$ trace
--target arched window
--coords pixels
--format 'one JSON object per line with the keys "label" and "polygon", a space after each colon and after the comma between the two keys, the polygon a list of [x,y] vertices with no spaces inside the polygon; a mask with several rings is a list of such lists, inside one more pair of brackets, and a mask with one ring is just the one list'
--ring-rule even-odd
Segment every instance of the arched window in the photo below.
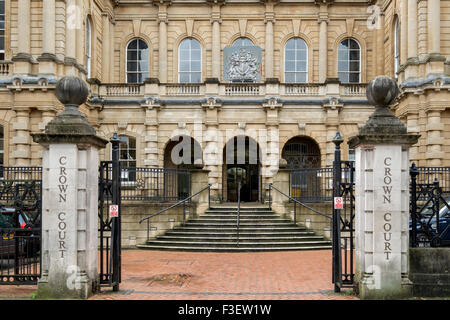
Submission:
{"label": "arched window", "polygon": [[233,42],[232,46],[254,46],[254,44],[249,38],[245,37],[240,37]]}
{"label": "arched window", "polygon": [[85,45],[85,59],[87,74],[87,78],[91,78],[91,55],[92,51],[91,47],[92,39],[91,28],[91,24],[89,18],[87,18],[86,21],[86,26]]}
{"label": "arched window", "polygon": [[356,40],[349,38],[342,40],[339,45],[338,52],[338,76],[341,82],[346,83],[360,83],[361,59],[360,55],[361,53],[360,46]]}
{"label": "arched window", "polygon": [[399,20],[397,16],[395,17],[394,28],[394,75],[396,79],[398,76],[397,74],[399,69],[400,63],[400,55],[399,36]]}
{"label": "arched window", "polygon": [[201,45],[196,39],[192,38],[188,38],[183,40],[180,44],[179,49],[179,83],[200,83],[202,78],[201,71],[202,73],[201,66],[202,60]]}
{"label": "arched window", "polygon": [[307,61],[308,57],[307,52],[307,46],[304,40],[300,38],[293,38],[288,40],[285,47],[285,83],[302,83],[307,82],[308,71],[307,68]]}
{"label": "arched window", "polygon": [[127,52],[126,67],[127,83],[141,83],[144,79],[148,77],[148,46],[144,40],[140,39],[133,39],[127,46]]}

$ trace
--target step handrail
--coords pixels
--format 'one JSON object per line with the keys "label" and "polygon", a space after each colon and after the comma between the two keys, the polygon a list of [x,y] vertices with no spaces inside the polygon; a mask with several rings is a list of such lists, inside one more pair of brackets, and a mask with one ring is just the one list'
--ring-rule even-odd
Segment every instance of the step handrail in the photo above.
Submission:
{"label": "step handrail", "polygon": [[[173,205],[167,208],[165,208],[161,210],[156,213],[143,218],[139,221],[139,224],[146,220],[163,213],[166,211],[167,211],[184,203],[191,199],[195,196],[199,194],[205,190],[208,189],[210,190],[211,186],[211,184],[208,184],[208,185],[193,195],[179,201]],[[209,195],[208,202],[208,209],[210,206],[210,197]]]}
{"label": "step handrail", "polygon": [[332,216],[330,216],[317,210],[310,207],[301,202],[294,198],[286,194],[277,188],[271,183],[269,183],[269,207],[271,210],[271,203],[270,190],[273,189],[288,198],[294,202],[294,223],[296,223],[296,203],[297,203],[306,208],[312,211],[329,219],[332,220]]}
{"label": "step handrail", "polygon": [[238,195],[237,193],[238,199],[237,216],[237,245],[239,248],[239,235],[240,229],[239,231],[240,223],[240,198],[241,184],[239,180],[238,185]]}
{"label": "step handrail", "polygon": [[186,217],[186,202],[187,202],[194,197],[198,195],[207,189],[208,189],[208,210],[210,207],[210,198],[211,184],[208,184],[207,186],[203,188],[199,191],[192,195],[186,198],[181,200],[174,204],[155,213],[143,218],[139,221],[140,225],[143,221],[147,220],[147,242],[150,238],[149,239],[150,226],[150,219],[163,213],[182,204],[183,204],[183,223],[185,223]]}

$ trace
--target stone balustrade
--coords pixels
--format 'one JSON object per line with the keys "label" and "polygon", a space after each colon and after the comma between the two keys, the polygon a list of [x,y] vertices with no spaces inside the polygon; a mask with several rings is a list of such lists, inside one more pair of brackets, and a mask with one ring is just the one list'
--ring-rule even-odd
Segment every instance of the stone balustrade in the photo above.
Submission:
{"label": "stone balustrade", "polygon": [[322,84],[300,83],[296,84],[260,83],[219,83],[209,84],[205,83],[191,84],[176,83],[172,84],[148,84],[144,83],[140,84],[127,84],[119,83],[117,84],[101,84],[91,88],[92,93],[101,97],[158,96],[164,96],[168,97],[173,96],[181,97],[198,96],[224,96],[247,97],[252,96],[263,97],[267,96],[306,97],[342,96],[360,98],[365,98],[366,84]]}
{"label": "stone balustrade", "polygon": [[12,74],[12,69],[13,65],[11,61],[0,61],[0,77],[4,77],[9,76]]}
{"label": "stone balustrade", "polygon": [[340,88],[340,94],[343,96],[365,96],[366,92],[366,84],[342,84]]}

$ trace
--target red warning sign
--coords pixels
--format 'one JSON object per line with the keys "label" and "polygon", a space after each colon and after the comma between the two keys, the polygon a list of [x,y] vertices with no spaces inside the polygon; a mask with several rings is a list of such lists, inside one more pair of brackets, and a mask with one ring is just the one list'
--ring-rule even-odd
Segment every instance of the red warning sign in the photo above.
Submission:
{"label": "red warning sign", "polygon": [[334,209],[343,209],[343,198],[341,197],[334,197]]}
{"label": "red warning sign", "polygon": [[117,217],[119,216],[119,212],[118,205],[110,205],[109,208],[109,214],[110,218]]}

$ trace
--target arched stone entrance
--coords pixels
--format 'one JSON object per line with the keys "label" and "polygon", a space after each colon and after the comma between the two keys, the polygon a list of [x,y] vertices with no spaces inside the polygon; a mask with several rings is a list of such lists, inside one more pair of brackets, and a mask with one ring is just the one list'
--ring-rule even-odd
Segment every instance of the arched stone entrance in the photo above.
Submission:
{"label": "arched stone entrance", "polygon": [[223,184],[222,197],[224,201],[236,202],[238,193],[238,183],[241,182],[241,201],[246,202],[255,202],[259,200],[261,183],[261,162],[260,149],[258,143],[253,139],[247,136],[236,136],[228,141],[224,148],[223,155]]}
{"label": "arched stone entrance", "polygon": [[166,169],[164,175],[164,191],[167,195],[176,197],[179,199],[183,199],[189,196],[190,184],[190,177],[185,170],[189,170],[194,169],[196,165],[200,165],[203,163],[202,156],[202,150],[200,144],[192,137],[184,135],[180,135],[173,138],[167,143],[164,152],[164,169]]}
{"label": "arched stone entrance", "polygon": [[320,149],[317,143],[312,139],[308,137],[304,136],[296,136],[287,141],[282,150],[282,156],[287,162],[287,168],[293,170],[303,169],[318,168],[320,167],[321,158]]}

